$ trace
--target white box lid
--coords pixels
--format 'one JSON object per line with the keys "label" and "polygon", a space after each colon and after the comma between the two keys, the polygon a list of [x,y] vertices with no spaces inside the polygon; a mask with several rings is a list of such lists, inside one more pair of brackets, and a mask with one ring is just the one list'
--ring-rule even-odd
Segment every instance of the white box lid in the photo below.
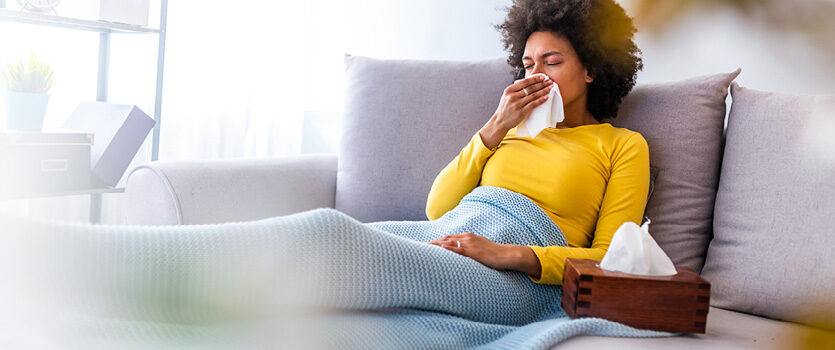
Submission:
{"label": "white box lid", "polygon": [[94,134],[89,132],[77,130],[59,128],[57,129],[51,129],[40,132],[35,132],[13,131],[9,130],[0,132],[0,145],[42,144],[46,145],[57,144],[94,145]]}

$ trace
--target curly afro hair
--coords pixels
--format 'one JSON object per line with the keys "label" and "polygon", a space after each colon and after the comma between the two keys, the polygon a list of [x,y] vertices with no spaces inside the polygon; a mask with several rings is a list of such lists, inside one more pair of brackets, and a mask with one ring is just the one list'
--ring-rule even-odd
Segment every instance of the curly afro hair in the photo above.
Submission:
{"label": "curly afro hair", "polygon": [[504,23],[494,27],[501,32],[504,47],[510,54],[506,62],[514,69],[515,80],[526,76],[522,61],[527,40],[532,33],[539,31],[549,31],[562,36],[568,40],[578,55],[580,60],[594,79],[589,85],[587,101],[587,109],[599,121],[605,118],[615,118],[622,99],[631,91],[635,84],[637,72],[643,68],[642,59],[638,56],[641,52],[633,41],[633,36],[636,31],[632,18],[628,16],[623,8],[613,0],[514,0],[512,7],[506,7],[508,14]]}

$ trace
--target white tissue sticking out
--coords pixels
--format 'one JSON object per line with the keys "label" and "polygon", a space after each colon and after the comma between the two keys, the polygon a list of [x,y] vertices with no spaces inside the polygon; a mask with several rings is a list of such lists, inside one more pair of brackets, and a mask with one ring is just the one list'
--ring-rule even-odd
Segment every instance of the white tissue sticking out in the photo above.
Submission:
{"label": "white tissue sticking out", "polygon": [[633,222],[624,222],[615,233],[613,237],[607,252],[599,265],[601,269],[635,274],[661,276],[665,276],[677,274],[675,267],[671,260],[650,235],[648,231],[649,219],[640,227]]}
{"label": "white tissue sticking out", "polygon": [[[562,122],[564,118],[563,104],[560,92],[557,83],[553,82],[548,100],[538,106],[533,110],[528,118],[520,123],[517,127],[516,136],[523,137],[534,137],[542,130],[549,127],[556,127],[557,123]],[[548,76],[542,73],[537,73],[531,76],[539,75]],[[517,82],[524,79],[514,81]]]}

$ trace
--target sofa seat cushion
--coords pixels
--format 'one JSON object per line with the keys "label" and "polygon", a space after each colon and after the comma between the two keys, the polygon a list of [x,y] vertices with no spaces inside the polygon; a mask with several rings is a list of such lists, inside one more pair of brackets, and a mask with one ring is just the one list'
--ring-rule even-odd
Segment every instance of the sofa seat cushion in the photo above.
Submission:
{"label": "sofa seat cushion", "polygon": [[835,348],[835,332],[790,322],[774,320],[719,308],[711,307],[709,311],[706,334],[687,334],[674,337],[660,338],[623,338],[588,336],[583,336],[572,338],[552,348],[561,350],[592,349],[646,350],[689,349],[829,349]]}

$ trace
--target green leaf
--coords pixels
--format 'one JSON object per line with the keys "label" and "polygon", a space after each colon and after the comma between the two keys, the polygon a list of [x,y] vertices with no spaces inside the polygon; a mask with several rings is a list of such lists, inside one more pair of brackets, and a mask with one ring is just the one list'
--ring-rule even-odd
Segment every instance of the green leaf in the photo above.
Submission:
{"label": "green leaf", "polygon": [[8,91],[24,92],[31,93],[47,93],[54,84],[54,72],[50,65],[41,61],[32,53],[29,58],[28,63],[21,59],[17,62],[8,64],[2,72],[2,79],[0,79],[0,84],[4,85]]}

